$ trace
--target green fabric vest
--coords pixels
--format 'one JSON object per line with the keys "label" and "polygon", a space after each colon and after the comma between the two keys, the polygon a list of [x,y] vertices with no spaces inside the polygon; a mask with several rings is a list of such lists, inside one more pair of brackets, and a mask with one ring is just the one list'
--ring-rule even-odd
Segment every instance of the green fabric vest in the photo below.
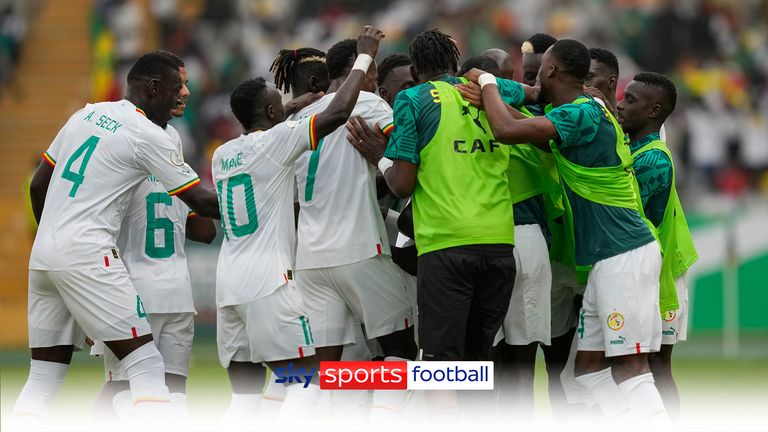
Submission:
{"label": "green fabric vest", "polygon": [[[616,151],[621,164],[613,167],[586,167],[573,163],[562,156],[553,140],[550,143],[561,180],[575,193],[588,200],[602,205],[636,210],[658,241],[658,233],[652,223],[645,217],[638,186],[633,169],[633,160],[622,129],[611,113],[601,105],[602,110],[613,125],[616,132]],[[563,253],[564,263],[574,265],[581,281],[592,266],[575,266],[575,250],[573,214],[567,194],[563,193],[564,215],[563,219],[565,246]],[[660,313],[679,308],[677,294],[673,284],[660,284]],[[588,103],[590,98],[580,97],[572,103],[577,104]]]}
{"label": "green fabric vest", "polygon": [[[662,265],[661,284],[667,284],[666,290],[672,290],[676,292],[675,285],[675,280],[686,272],[698,257],[681,204],[675,186],[674,166],[671,153],[663,142],[659,140],[654,140],[632,153],[633,159],[647,151],[657,149],[665,153],[672,164],[672,174],[670,190],[662,221],[657,230],[660,243],[664,253]],[[662,287],[661,292],[665,293],[665,287]]]}
{"label": "green fabric vest", "polygon": [[437,93],[432,95],[441,105],[440,123],[434,136],[420,152],[421,162],[418,168],[417,183],[413,196],[415,239],[419,255],[451,247],[478,244],[514,244],[514,221],[508,174],[510,146],[502,144],[494,139],[485,113],[469,105],[451,84],[440,81],[432,81]]}

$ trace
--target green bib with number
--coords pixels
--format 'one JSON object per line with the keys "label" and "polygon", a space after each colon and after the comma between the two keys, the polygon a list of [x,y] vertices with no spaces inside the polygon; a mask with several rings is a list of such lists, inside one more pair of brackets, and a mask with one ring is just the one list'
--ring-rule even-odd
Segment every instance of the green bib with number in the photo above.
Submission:
{"label": "green bib with number", "polygon": [[417,183],[413,196],[414,225],[418,255],[438,250],[459,246],[481,244],[514,244],[514,221],[508,174],[510,155],[510,146],[502,144],[494,139],[485,113],[468,104],[451,84],[440,81],[429,82],[435,89],[433,102],[441,105],[439,126],[434,136],[420,152],[421,161],[418,167]]}
{"label": "green bib with number", "polygon": [[[663,142],[659,140],[654,140],[631,154],[635,158],[645,152],[656,149],[665,153],[672,164],[672,174],[670,190],[662,221],[658,228],[658,237],[664,252],[662,264],[661,284],[668,287],[662,287],[661,293],[671,291],[676,292],[675,285],[676,279],[685,273],[698,258],[697,254],[681,204],[675,186],[674,166],[671,153]],[[673,310],[677,308],[670,308],[662,311]],[[660,298],[660,304],[665,304]]]}

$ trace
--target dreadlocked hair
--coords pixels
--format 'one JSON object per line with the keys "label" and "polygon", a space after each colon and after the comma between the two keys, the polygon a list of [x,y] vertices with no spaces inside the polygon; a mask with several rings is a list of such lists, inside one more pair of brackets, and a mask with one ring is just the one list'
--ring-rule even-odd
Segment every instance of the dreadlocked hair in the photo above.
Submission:
{"label": "dreadlocked hair", "polygon": [[411,60],[417,71],[422,72],[442,71],[445,70],[455,73],[458,69],[458,62],[460,55],[459,51],[454,40],[448,35],[435,28],[421,33],[416,36],[411,43],[409,49]]}
{"label": "dreadlocked hair", "polygon": [[282,89],[284,93],[290,93],[291,86],[295,85],[297,77],[300,73],[300,69],[305,65],[312,69],[311,73],[318,73],[327,72],[326,65],[326,54],[322,51],[312,48],[307,47],[293,50],[285,49],[280,50],[269,70],[274,74],[274,82],[278,89]]}

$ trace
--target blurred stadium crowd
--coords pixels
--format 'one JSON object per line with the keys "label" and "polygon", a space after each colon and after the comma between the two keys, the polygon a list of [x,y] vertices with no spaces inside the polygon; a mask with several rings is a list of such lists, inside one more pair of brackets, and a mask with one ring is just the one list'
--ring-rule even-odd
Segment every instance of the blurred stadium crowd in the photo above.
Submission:
{"label": "blurred stadium crowd", "polygon": [[[711,190],[737,196],[747,192],[768,193],[768,95],[768,0],[380,0],[375,2],[292,0],[96,0],[92,18],[93,70],[92,100],[119,100],[128,66],[147,48],[143,43],[147,28],[157,22],[157,46],[180,54],[187,64],[192,94],[184,117],[175,122],[185,144],[186,159],[203,174],[214,149],[240,132],[227,104],[234,85],[251,76],[272,77],[268,70],[278,49],[311,46],[325,50],[336,41],[352,36],[363,23],[373,23],[387,34],[380,58],[393,52],[407,52],[407,44],[418,31],[436,26],[456,38],[464,59],[491,47],[503,48],[518,57],[522,41],[537,32],[578,39],[589,46],[608,48],[619,56],[622,78],[619,89],[639,70],[650,70],[672,75],[682,93],[677,109],[667,125],[668,142],[676,155],[680,187],[688,197]],[[6,84],[23,43],[26,22],[16,6],[25,2],[2,1],[7,7],[0,8],[0,79]]]}

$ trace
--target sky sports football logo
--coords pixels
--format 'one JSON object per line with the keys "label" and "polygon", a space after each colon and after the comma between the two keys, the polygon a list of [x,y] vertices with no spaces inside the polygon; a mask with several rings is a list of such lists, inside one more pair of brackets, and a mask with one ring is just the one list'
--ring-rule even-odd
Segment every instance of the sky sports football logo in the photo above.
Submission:
{"label": "sky sports football logo", "polygon": [[320,388],[326,390],[493,390],[494,363],[490,361],[431,361],[427,362],[405,361],[327,361],[320,364]]}
{"label": "sky sports football logo", "polygon": [[[492,361],[433,361],[427,362],[405,361],[325,361],[320,363],[320,388],[326,390],[492,390],[494,386],[494,365]],[[295,368],[291,362],[287,367],[274,369],[275,382],[282,384],[302,384],[306,389],[317,369]]]}

